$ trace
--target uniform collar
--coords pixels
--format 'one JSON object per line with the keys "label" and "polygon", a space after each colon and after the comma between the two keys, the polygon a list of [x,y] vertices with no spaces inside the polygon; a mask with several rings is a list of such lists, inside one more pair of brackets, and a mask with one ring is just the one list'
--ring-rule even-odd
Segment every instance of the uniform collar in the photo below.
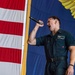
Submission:
{"label": "uniform collar", "polygon": [[[58,33],[62,33],[62,30],[60,29],[56,32]],[[51,31],[50,36],[53,36]]]}
{"label": "uniform collar", "polygon": [[62,30],[60,29],[56,32],[58,33],[62,33]]}

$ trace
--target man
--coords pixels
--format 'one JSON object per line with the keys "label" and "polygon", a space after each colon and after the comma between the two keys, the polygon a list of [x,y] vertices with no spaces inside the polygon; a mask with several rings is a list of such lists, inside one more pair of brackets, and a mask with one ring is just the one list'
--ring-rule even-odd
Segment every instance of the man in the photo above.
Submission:
{"label": "man", "polygon": [[[46,59],[47,61],[45,71],[45,75],[72,75],[74,74],[74,70],[75,56],[75,41],[73,36],[68,32],[61,29],[60,28],[60,20],[59,18],[55,16],[52,16],[48,18],[47,26],[50,28],[48,29],[52,32],[48,35],[44,36],[37,38],[36,39],[36,34],[39,28],[44,26],[44,25],[43,21],[39,20],[40,23],[42,23],[42,25],[37,23],[36,24],[30,35],[28,42],[30,45],[34,45],[41,46],[43,45],[45,49]],[[67,59],[68,49],[70,52],[70,61],[68,66],[67,64]]]}

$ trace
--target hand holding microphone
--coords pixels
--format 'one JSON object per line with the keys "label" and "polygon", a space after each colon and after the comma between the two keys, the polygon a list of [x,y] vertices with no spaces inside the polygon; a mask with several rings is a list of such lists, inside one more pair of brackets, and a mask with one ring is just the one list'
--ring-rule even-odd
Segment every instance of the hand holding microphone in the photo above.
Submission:
{"label": "hand holding microphone", "polygon": [[33,18],[34,17],[29,17],[29,18],[37,23],[35,24],[41,27],[45,26],[44,25],[43,21],[39,20],[39,21]]}

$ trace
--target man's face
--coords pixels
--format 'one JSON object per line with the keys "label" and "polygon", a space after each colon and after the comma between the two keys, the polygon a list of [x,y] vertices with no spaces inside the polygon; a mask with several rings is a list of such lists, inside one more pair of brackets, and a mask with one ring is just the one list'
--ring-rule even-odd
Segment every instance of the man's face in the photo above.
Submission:
{"label": "man's face", "polygon": [[56,27],[56,20],[52,19],[54,18],[49,18],[47,22],[47,24],[50,30],[53,31],[54,31],[54,30]]}

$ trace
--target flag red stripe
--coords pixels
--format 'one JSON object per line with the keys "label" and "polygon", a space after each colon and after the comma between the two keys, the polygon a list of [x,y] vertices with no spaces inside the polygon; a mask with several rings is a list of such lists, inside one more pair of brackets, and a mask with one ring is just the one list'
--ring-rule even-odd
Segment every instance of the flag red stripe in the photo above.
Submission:
{"label": "flag red stripe", "polygon": [[3,8],[9,9],[20,10],[24,10],[25,6],[25,0],[0,0],[0,7]]}
{"label": "flag red stripe", "polygon": [[21,61],[21,54],[22,50],[9,48],[4,48],[0,47],[0,61],[6,62],[19,63],[20,65]]}
{"label": "flag red stripe", "polygon": [[2,21],[0,21],[0,33],[7,34],[19,35],[22,36],[23,34],[23,23],[10,22]]}

